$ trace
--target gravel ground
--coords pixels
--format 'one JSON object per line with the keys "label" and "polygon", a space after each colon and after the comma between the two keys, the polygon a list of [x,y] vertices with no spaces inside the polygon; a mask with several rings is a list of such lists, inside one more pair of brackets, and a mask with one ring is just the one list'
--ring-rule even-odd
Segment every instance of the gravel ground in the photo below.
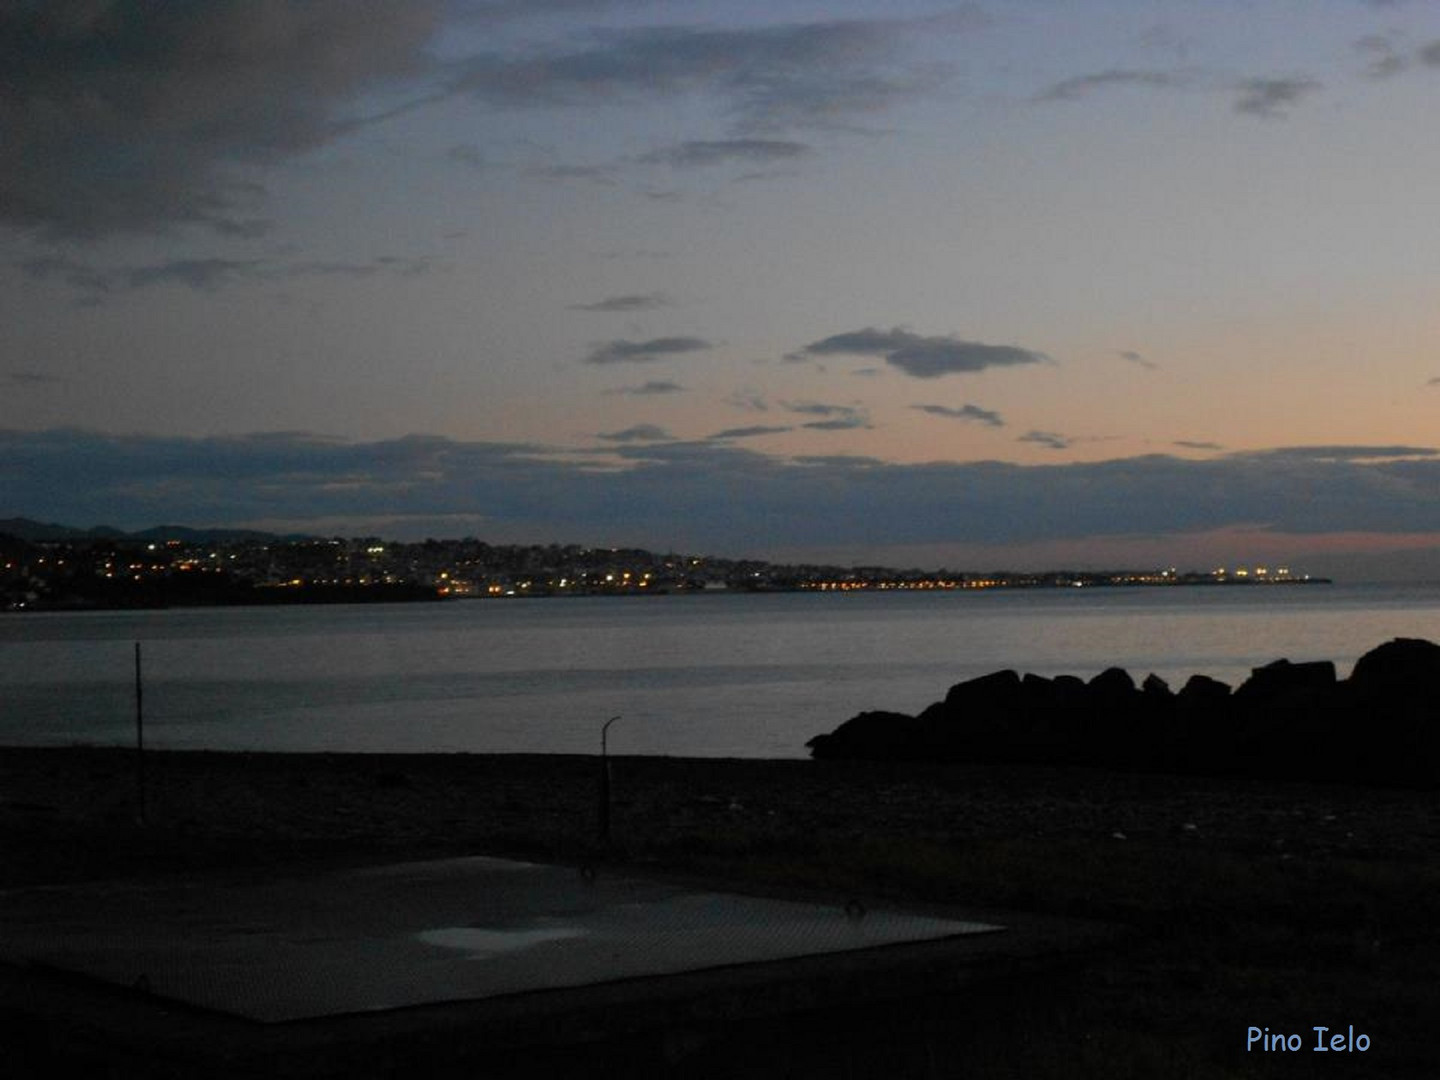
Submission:
{"label": "gravel ground", "polygon": [[[90,878],[203,862],[268,862],[380,850],[389,853],[488,852],[584,859],[606,849],[599,842],[599,764],[596,758],[554,755],[380,755],[148,752],[145,764],[145,829],[136,825],[140,807],[137,756],[127,749],[0,749],[0,828],[17,854],[0,864],[0,884]],[[638,855],[754,845],[767,849],[891,836],[949,844],[971,841],[1161,843],[1293,858],[1432,859],[1440,852],[1440,793],[1235,779],[1116,774],[1097,770],[867,763],[617,757],[611,764],[611,852]]]}

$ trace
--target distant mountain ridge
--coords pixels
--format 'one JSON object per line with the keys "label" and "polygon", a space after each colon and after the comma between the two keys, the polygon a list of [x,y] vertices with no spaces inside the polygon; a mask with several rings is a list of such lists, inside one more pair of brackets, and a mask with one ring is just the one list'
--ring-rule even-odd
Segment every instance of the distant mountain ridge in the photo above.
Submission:
{"label": "distant mountain ridge", "polygon": [[97,526],[87,529],[17,517],[0,520],[0,535],[8,535],[30,543],[75,540],[127,540],[152,542],[175,540],[191,543],[249,541],[295,542],[314,538],[305,534],[276,534],[259,530],[214,528],[200,529],[175,525],[161,525],[134,532],[128,532],[107,526]]}

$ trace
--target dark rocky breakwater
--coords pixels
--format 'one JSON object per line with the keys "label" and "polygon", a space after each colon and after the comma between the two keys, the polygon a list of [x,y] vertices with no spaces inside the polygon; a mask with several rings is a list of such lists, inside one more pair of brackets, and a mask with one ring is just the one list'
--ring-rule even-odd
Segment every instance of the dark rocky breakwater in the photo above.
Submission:
{"label": "dark rocky breakwater", "polygon": [[1138,684],[1124,669],[1110,668],[1087,681],[1073,676],[1044,677],[1004,670],[952,686],[945,698],[915,716],[883,711],[864,712],[807,742],[815,759],[911,760],[1081,765],[1132,770],[1263,776],[1425,786],[1440,785],[1440,644],[1401,637],[1367,652],[1343,681],[1330,661],[1293,663],[1282,659],[1255,669],[1237,689],[1203,675],[1193,675],[1178,692],[1152,674]]}

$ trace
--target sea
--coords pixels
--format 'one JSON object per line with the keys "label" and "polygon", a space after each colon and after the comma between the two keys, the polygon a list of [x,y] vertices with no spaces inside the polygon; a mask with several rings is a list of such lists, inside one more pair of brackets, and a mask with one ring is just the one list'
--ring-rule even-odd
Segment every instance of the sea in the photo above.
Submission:
{"label": "sea", "polygon": [[757,758],[806,758],[806,741],[866,709],[918,712],[958,682],[1001,669],[1088,678],[1111,666],[1125,667],[1138,682],[1152,672],[1177,689],[1195,672],[1238,686],[1253,668],[1277,659],[1334,661],[1342,678],[1364,652],[1396,636],[1440,640],[1440,586],[1436,585],[1282,585],[916,592],[743,594],[464,600],[436,603],[0,614],[0,745],[134,745],[137,737],[137,642],[144,745],[153,748],[271,751],[555,753],[600,753],[603,730],[611,754]]}

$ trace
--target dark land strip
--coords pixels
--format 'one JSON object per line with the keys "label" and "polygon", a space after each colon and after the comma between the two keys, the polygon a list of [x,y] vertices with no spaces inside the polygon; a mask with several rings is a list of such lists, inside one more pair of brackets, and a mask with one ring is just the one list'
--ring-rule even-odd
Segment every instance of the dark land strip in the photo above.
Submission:
{"label": "dark land strip", "polygon": [[[935,1061],[961,1060],[978,1076],[1434,1076],[1440,1055],[1430,1028],[1440,1009],[1440,793],[1421,790],[1036,766],[633,758],[613,758],[611,843],[598,839],[598,759],[579,756],[146,753],[146,826],[137,825],[136,754],[120,748],[0,749],[0,888],[225,869],[250,875],[451,855],[485,854],[685,876],[719,887],[782,896],[835,899],[1096,920],[1120,929],[1120,939],[1079,968],[992,982],[970,993],[907,1011],[795,1019],[813,1049],[831,1040],[857,1075],[869,1075],[854,1033],[877,1028],[902,1038],[911,1022],[955,1028],[897,1074],[926,1075]],[[675,1056],[673,1075],[726,1075],[760,1068],[737,1041]],[[1311,1052],[1316,1024],[1368,1034],[1369,1051],[1321,1056]],[[1251,1025],[1304,1035],[1304,1056],[1244,1049]],[[7,1011],[0,1036],[39,1055],[34,1025]],[[771,1075],[813,1075],[793,1053]]]}

